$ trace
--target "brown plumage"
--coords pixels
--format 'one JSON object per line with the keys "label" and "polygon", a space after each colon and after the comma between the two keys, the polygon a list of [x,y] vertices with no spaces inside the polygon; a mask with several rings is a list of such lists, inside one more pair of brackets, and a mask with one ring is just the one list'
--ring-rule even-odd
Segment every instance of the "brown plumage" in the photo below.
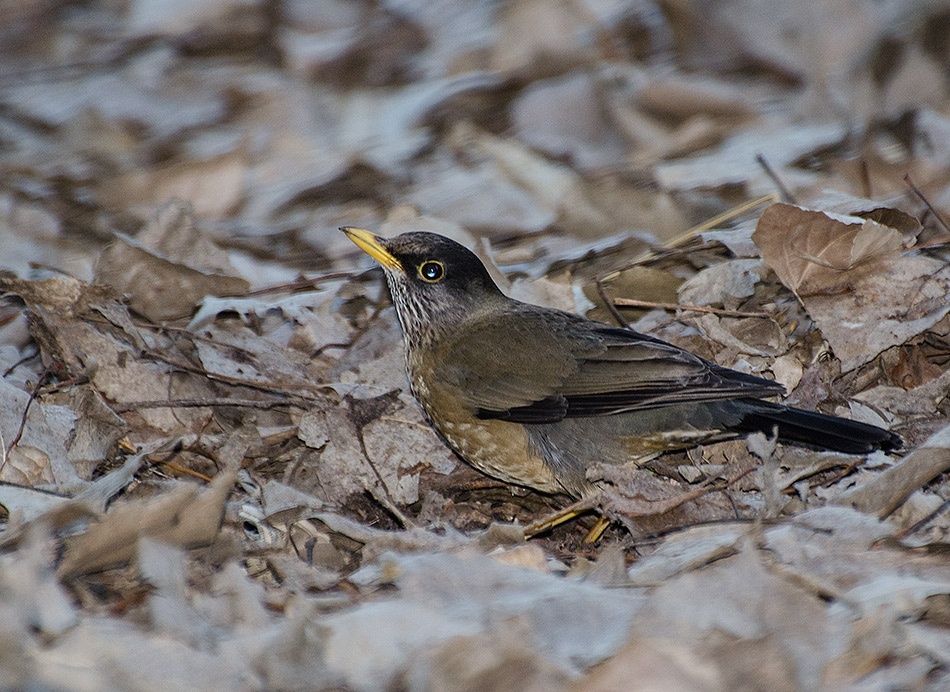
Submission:
{"label": "brown plumage", "polygon": [[661,452],[740,436],[756,431],[778,434],[779,440],[855,454],[900,447],[900,437],[879,427],[761,400],[784,393],[780,384],[719,366],[661,340],[564,312],[516,301],[501,293],[478,258],[466,248],[442,236],[421,232],[407,233],[388,240],[359,229],[342,228],[353,241],[383,266],[405,338],[407,372],[413,393],[436,429],[461,457],[490,476],[547,492],[564,492],[580,497],[593,489],[584,473],[591,462],[623,463],[651,458]]}

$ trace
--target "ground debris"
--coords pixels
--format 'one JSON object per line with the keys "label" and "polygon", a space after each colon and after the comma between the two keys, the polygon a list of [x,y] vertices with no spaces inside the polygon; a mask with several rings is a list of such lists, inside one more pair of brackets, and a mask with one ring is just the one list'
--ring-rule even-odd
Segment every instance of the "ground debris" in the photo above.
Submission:
{"label": "ground debris", "polygon": [[[950,689],[948,393],[950,389],[950,88],[945,78],[947,10],[936,2],[808,3],[745,0],[614,3],[476,0],[466,3],[219,0],[71,4],[60,13],[35,0],[0,7],[0,688],[75,690],[513,690]],[[348,224],[390,235],[416,229],[443,233],[473,249],[507,293],[665,338],[718,364],[779,381],[793,404],[889,427],[906,441],[901,451],[859,457],[780,445],[762,435],[663,455],[638,468],[592,464],[590,475],[609,492],[590,504],[614,520],[606,530],[588,513],[526,540],[533,524],[570,503],[488,479],[456,459],[426,421],[406,387],[400,329],[379,270],[336,229]]]}

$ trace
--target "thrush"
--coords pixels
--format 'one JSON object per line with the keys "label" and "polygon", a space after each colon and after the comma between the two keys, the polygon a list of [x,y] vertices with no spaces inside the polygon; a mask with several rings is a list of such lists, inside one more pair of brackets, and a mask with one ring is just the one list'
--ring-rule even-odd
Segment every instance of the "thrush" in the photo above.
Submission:
{"label": "thrush", "polygon": [[566,312],[517,301],[502,294],[479,259],[465,247],[445,237],[427,232],[409,232],[387,240],[366,230],[345,227],[340,230],[383,267],[404,337],[406,367],[412,392],[427,417],[451,448],[475,468],[495,478],[547,492],[583,497],[595,490],[585,472],[592,461],[620,464],[649,460],[661,453],[762,431],[783,441],[854,454],[899,448],[902,439],[881,427],[763,400],[784,394],[784,388],[776,382],[722,367],[662,340]]}

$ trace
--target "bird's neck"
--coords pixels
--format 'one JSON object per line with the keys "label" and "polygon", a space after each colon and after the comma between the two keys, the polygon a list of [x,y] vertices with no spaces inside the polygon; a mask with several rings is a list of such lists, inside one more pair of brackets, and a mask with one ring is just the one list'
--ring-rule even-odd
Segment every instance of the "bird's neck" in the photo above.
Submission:
{"label": "bird's neck", "polygon": [[404,334],[408,350],[426,351],[438,348],[440,344],[455,338],[466,325],[477,321],[483,313],[504,308],[512,300],[500,293],[490,296],[481,296],[481,299],[470,303],[447,303],[440,301],[426,302],[418,300],[401,300],[396,292],[403,288],[393,281],[391,288],[398,318]]}

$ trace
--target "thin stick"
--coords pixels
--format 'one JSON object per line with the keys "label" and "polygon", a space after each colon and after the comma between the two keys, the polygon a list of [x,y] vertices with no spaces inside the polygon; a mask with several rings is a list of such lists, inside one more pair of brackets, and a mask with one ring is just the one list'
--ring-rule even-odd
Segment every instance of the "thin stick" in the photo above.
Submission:
{"label": "thin stick", "polygon": [[161,465],[174,472],[183,475],[187,475],[201,480],[208,483],[212,482],[212,478],[195,470],[185,467],[175,462],[159,460],[148,458],[152,463]]}
{"label": "thin stick", "polygon": [[308,288],[315,288],[320,284],[328,281],[349,278],[358,272],[347,271],[345,272],[339,272],[329,273],[313,278],[302,278],[292,282],[263,287],[246,293],[244,297],[252,297],[276,293],[293,292]]}
{"label": "thin stick", "polygon": [[387,485],[376,465],[370,457],[366,448],[365,441],[361,430],[358,437],[361,450],[367,464],[373,473],[379,485],[380,493],[373,492],[373,489],[369,485],[364,483],[364,486],[369,494],[381,505],[392,514],[404,529],[414,528],[415,524],[408,516],[403,513],[392,498],[391,494]]}
{"label": "thin stick", "polygon": [[[212,372],[200,367],[168,357],[158,352],[143,348],[142,354],[187,372],[203,375],[213,380],[228,384],[247,387],[269,393],[287,395],[288,390],[307,393],[313,393],[315,389],[327,389],[327,385],[319,385],[315,387],[306,385],[286,385],[270,384],[242,378],[238,378]],[[297,395],[306,400],[302,393]]]}
{"label": "thin stick", "polygon": [[629,327],[629,323],[624,318],[616,307],[617,304],[615,300],[611,300],[607,295],[601,279],[597,279],[595,282],[599,296],[606,306],[608,310],[614,318],[620,327],[625,329]]}
{"label": "thin stick", "polygon": [[[781,200],[776,193],[771,193],[762,197],[750,201],[733,208],[690,229],[681,238],[683,243],[696,234],[709,230],[750,210],[763,204],[770,203],[775,203]],[[674,247],[679,244],[678,239],[675,239],[666,245],[670,247]]]}
{"label": "thin stick", "polygon": [[936,239],[929,242],[913,246],[912,250],[918,250],[927,249],[935,247],[939,247],[945,245],[950,244],[950,236],[943,236],[940,238]]}
{"label": "thin stick", "polygon": [[747,312],[723,309],[706,306],[692,305],[684,305],[673,303],[669,303],[646,301],[624,298],[614,298],[613,304],[620,307],[658,308],[665,310],[682,310],[696,312],[716,314],[724,316],[743,317],[770,319],[771,315],[764,312]]}
{"label": "thin stick", "polygon": [[893,537],[896,539],[900,539],[905,537],[910,534],[915,532],[929,523],[940,514],[946,511],[950,506],[950,499],[948,499],[933,511],[911,526],[896,532]]}
{"label": "thin stick", "polygon": [[758,153],[755,158],[756,162],[761,166],[766,174],[772,181],[778,189],[781,195],[783,201],[792,204],[797,204],[794,196],[781,179],[762,154]]}
{"label": "thin stick", "polygon": [[530,538],[569,521],[597,507],[600,497],[598,493],[577,501],[569,505],[561,510],[540,519],[525,527],[524,534],[526,538]]}
{"label": "thin stick", "polygon": [[2,375],[3,378],[5,378],[12,374],[19,366],[39,356],[41,352],[38,348],[34,353],[25,356],[20,359],[11,365]]}
{"label": "thin stick", "polygon": [[[742,204],[687,230],[682,234],[670,240],[664,244],[664,249],[672,250],[690,241],[699,233],[709,230],[754,208],[761,205],[780,201],[780,197],[775,193],[771,193]],[[658,253],[652,250],[648,250],[635,257],[628,263],[627,267],[634,266],[657,257]],[[600,279],[606,281],[616,277],[625,269],[618,269],[607,273]]]}
{"label": "thin stick", "polygon": [[46,368],[40,376],[29,395],[29,397],[23,412],[18,429],[9,447],[4,449],[2,462],[0,462],[0,473],[10,457],[9,456],[20,441],[24,432],[27,419],[30,408],[37,395],[42,383],[48,376],[50,369]]}
{"label": "thin stick", "polygon": [[933,206],[920,189],[916,185],[911,178],[909,174],[906,174],[903,179],[905,182],[919,199],[924,203],[937,220],[940,225],[950,233],[950,226],[947,222]]}
{"label": "thin stick", "polygon": [[116,413],[124,413],[138,409],[216,407],[228,406],[263,409],[269,409],[284,406],[292,406],[304,403],[303,401],[296,403],[286,400],[279,400],[261,401],[223,397],[213,397],[201,399],[160,400],[124,402],[113,404],[109,407]]}

